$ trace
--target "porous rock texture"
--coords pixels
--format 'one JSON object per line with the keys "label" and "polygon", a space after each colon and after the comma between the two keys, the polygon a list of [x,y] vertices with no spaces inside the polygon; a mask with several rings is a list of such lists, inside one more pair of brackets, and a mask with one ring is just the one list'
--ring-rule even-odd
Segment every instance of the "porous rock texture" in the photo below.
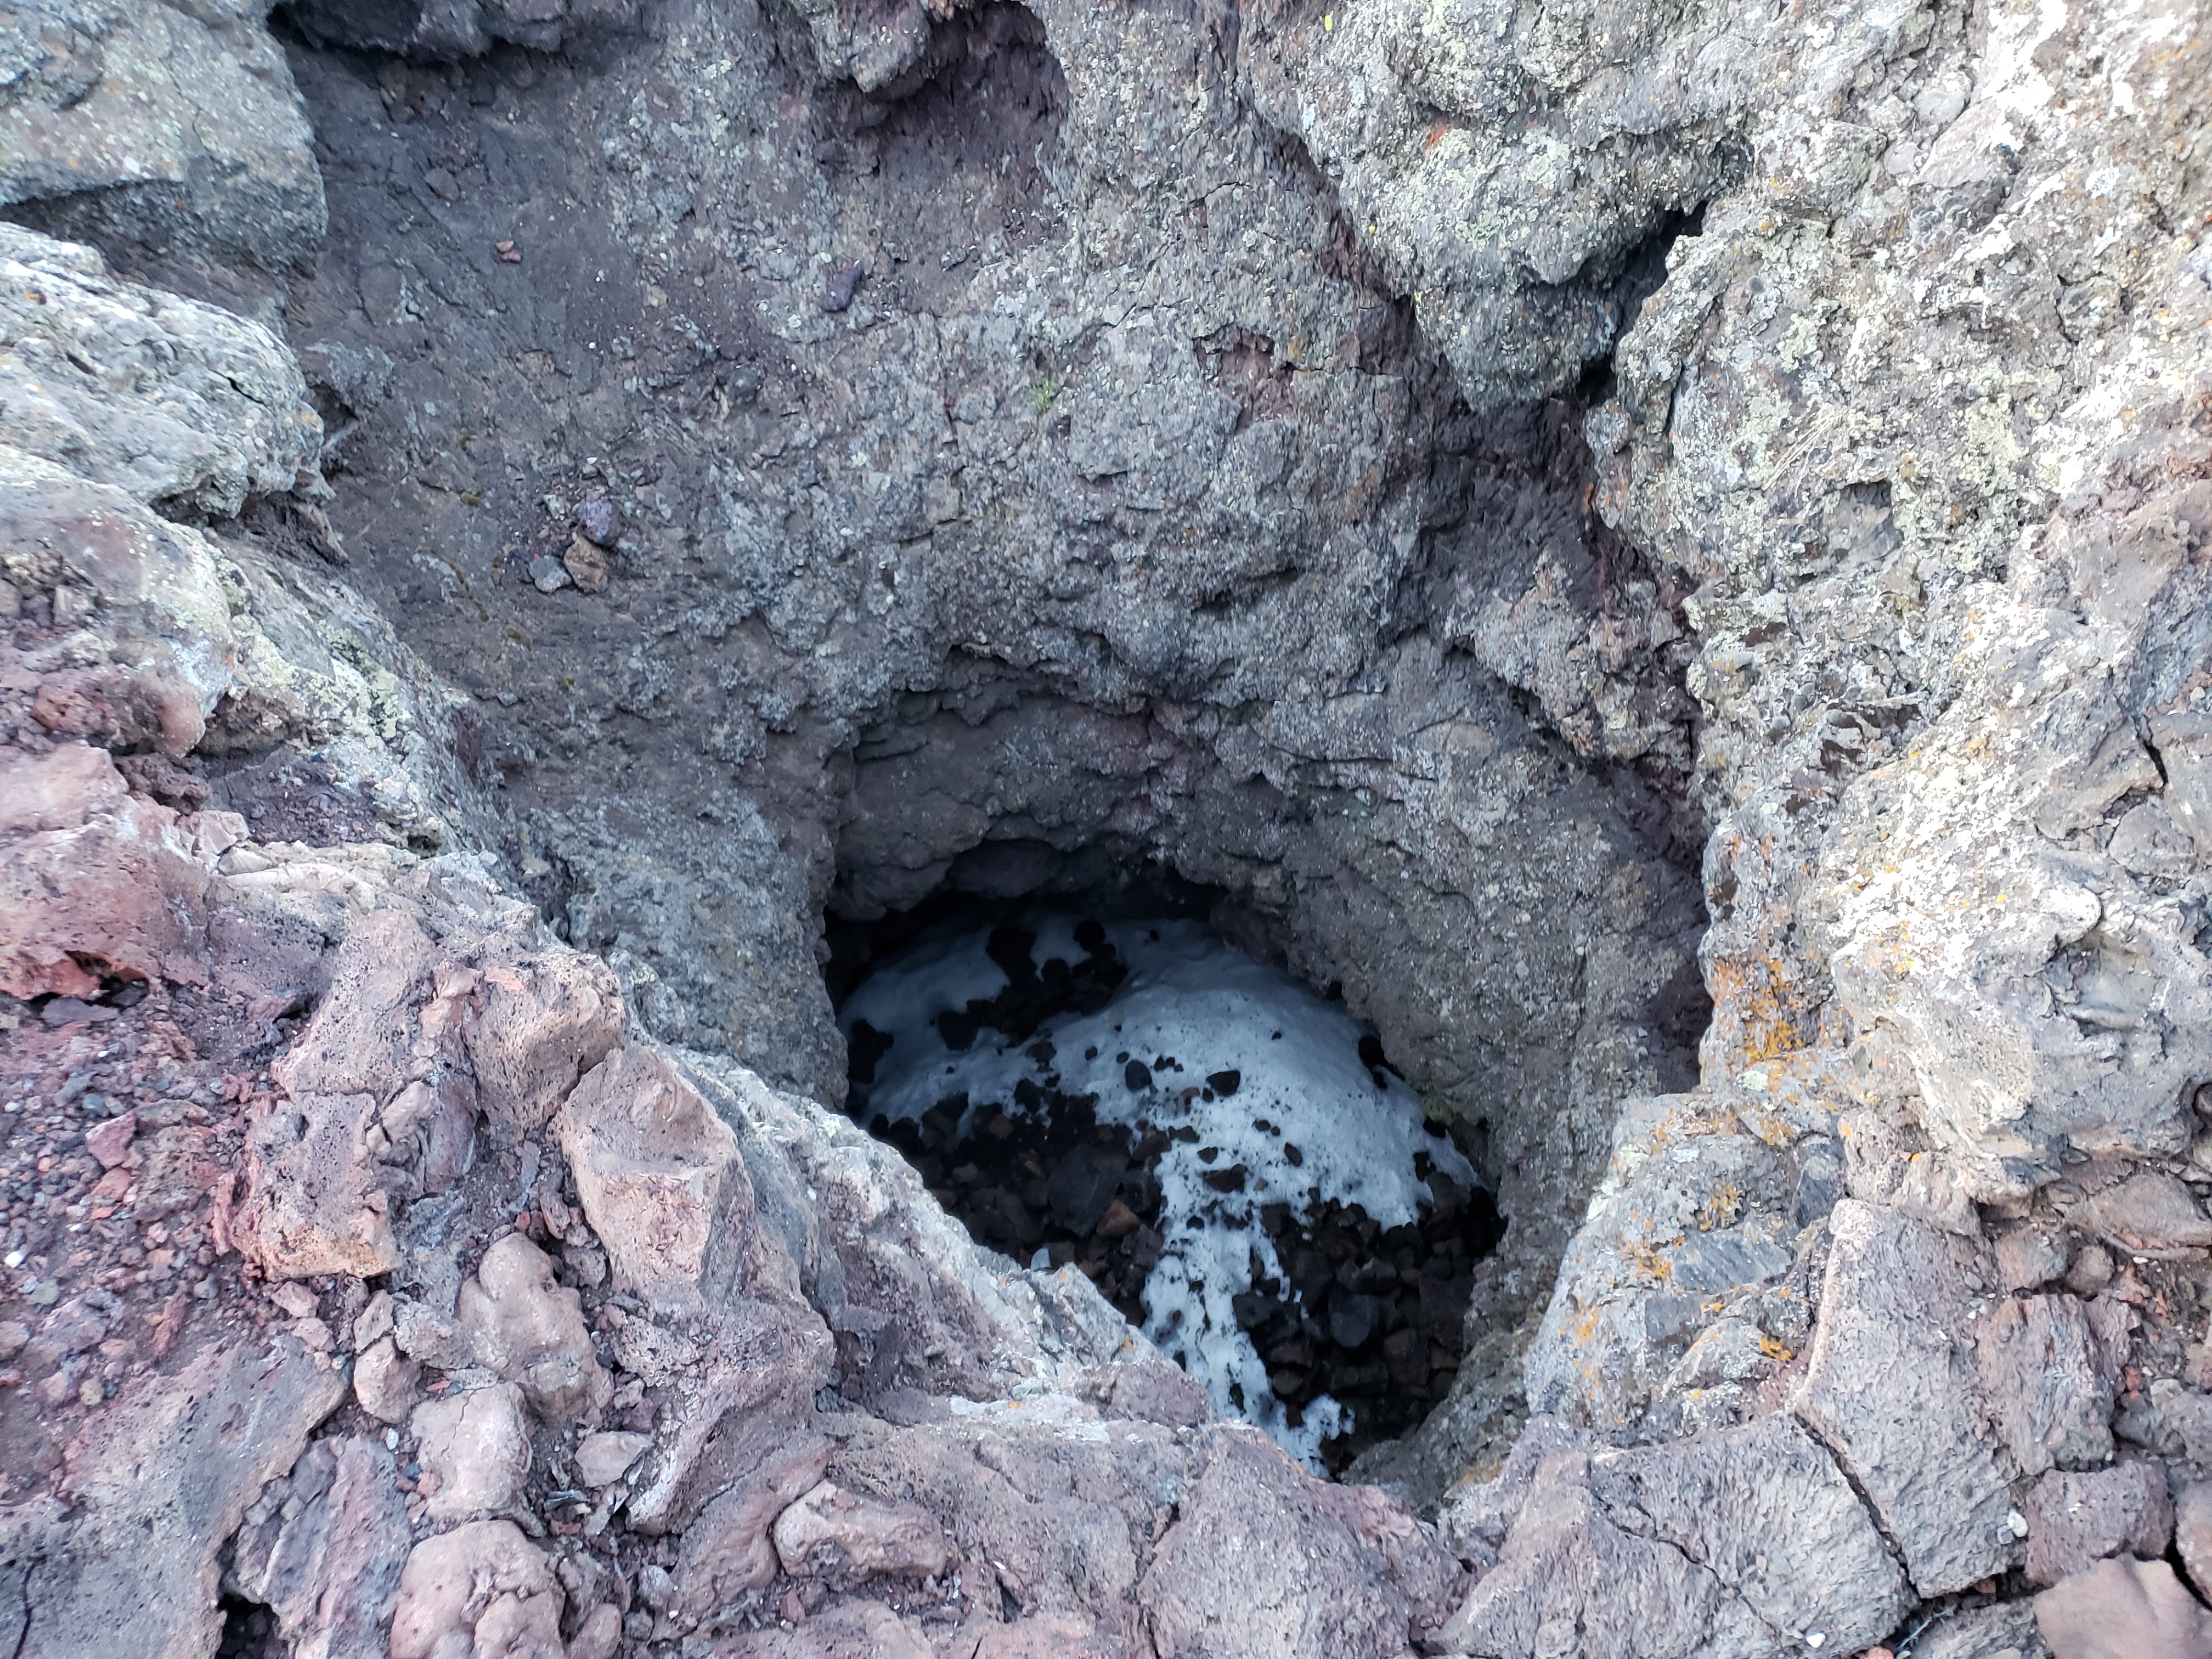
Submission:
{"label": "porous rock texture", "polygon": [[[8,993],[0,1297],[0,1645],[15,1653],[629,1654],[1776,1656],[1913,1641],[1922,1654],[2203,1652],[2206,1615],[2160,1551],[2201,1571],[2212,1447],[2205,855],[2212,850],[2203,562],[2212,526],[2212,40],[2184,0],[1742,9],[649,3],[497,0],[127,8],[45,0],[1,20],[0,186],[28,228],[0,225],[0,989]],[[975,1246],[898,1157],[848,1122],[817,929],[928,898],[1091,892],[1145,858],[1213,891],[1224,929],[1342,994],[1498,1182],[1509,1237],[1478,1285],[1455,1396],[1342,1487],[1315,1481],[1163,1363],[1075,1271],[1032,1272]]]}

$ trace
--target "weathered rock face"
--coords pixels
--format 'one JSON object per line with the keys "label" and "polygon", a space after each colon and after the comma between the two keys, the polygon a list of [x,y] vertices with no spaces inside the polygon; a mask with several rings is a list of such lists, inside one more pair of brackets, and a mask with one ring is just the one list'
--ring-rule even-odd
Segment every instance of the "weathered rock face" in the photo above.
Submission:
{"label": "weathered rock face", "polygon": [[[0,1326],[0,1648],[207,1655],[228,1613],[301,1653],[1166,1653],[1777,1656],[1915,1638],[1921,1655],[2199,1651],[2204,1578],[2212,1425],[2206,1021],[2203,552],[2212,276],[2202,243],[2212,70],[2203,16],[2159,0],[1774,19],[1726,11],[1015,8],[297,3],[283,55],[252,8],[33,9],[0,88],[0,194],[293,331],[115,279],[90,250],[0,228],[0,955],[9,1042]],[[1421,1432],[1362,1466],[1412,1498],[1313,1482],[1246,1430],[1211,1423],[1079,1273],[1030,1272],[976,1248],[900,1159],[832,1110],[843,1078],[815,957],[823,909],[862,922],[931,895],[1079,890],[1146,857],[1214,890],[1237,933],[1344,990],[1439,1107],[1486,1132],[1514,1231],[1478,1288],[1460,1389]],[[294,76],[316,121],[336,226],[314,270],[270,276],[319,234]],[[1707,1030],[1692,1079],[1698,896],[1676,858],[1704,813]]]}
{"label": "weathered rock face", "polygon": [[7,102],[0,110],[0,203],[64,234],[121,237],[153,248],[279,266],[309,255],[327,228],[325,204],[309,126],[283,51],[262,27],[267,0],[213,0],[199,4],[119,3],[113,0],[28,0],[0,19],[0,57],[8,64]]}

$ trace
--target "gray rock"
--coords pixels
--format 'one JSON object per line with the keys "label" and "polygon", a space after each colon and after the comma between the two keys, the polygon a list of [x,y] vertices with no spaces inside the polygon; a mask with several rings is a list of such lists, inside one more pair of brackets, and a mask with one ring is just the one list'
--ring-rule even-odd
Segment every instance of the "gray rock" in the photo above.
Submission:
{"label": "gray rock", "polygon": [[380,1659],[386,1652],[385,1633],[411,1540],[404,1498],[393,1486],[398,1472],[392,1455],[377,1441],[349,1436],[317,1441],[304,1453],[287,1479],[264,1490],[238,1534],[228,1577],[239,1595],[274,1610],[282,1638],[300,1650],[337,1659]]}
{"label": "gray rock", "polygon": [[116,3],[116,0],[27,0],[0,18],[0,60],[10,64],[9,98],[0,107],[0,204],[66,235],[133,242],[154,250],[254,261],[274,271],[310,254],[326,230],[326,206],[307,121],[284,53],[262,27],[266,8],[252,0],[216,0],[199,5]]}
{"label": "gray rock", "polygon": [[1981,1387],[2019,1470],[2031,1477],[2056,1467],[2079,1468],[2106,1462],[2113,1449],[2110,1424],[2123,1345],[2105,1340],[2081,1302],[2070,1295],[2005,1298],[1989,1310],[1972,1328]]}
{"label": "gray rock", "polygon": [[1714,1654],[1764,1656],[1802,1651],[1814,1631],[1847,1653],[1886,1634],[1916,1598],[1874,1522],[1824,1449],[1788,1417],[1771,1417],[1747,1427],[1643,1450],[1552,1455],[1539,1466],[1494,1567],[1481,1579],[1440,1638],[1445,1650],[1518,1656],[1636,1652],[1663,1659]]}
{"label": "gray rock", "polygon": [[81,1511],[67,1527],[58,1522],[19,1552],[25,1620],[18,1652],[39,1659],[130,1653],[212,1652],[220,1632],[217,1553],[264,1486],[295,1467],[312,1428],[340,1403],[343,1379],[286,1335],[265,1348],[208,1346],[173,1375],[146,1374],[132,1382],[67,1448],[64,1487]]}
{"label": "gray rock", "polygon": [[1924,1597],[1953,1592],[2002,1571],[2019,1559],[2020,1543],[2011,1527],[2010,1458],[1986,1425],[1972,1360],[1960,1341],[1970,1322],[1971,1296],[1945,1237],[1893,1212],[1846,1200],[1831,1217],[1833,1243],[1809,1366],[1793,1402],[1796,1410],[1835,1453],[1838,1462],[1873,1502],[1886,1534],[1901,1548],[1914,1588]]}
{"label": "gray rock", "polygon": [[2130,1462],[2080,1474],[2055,1471],[2044,1476],[2022,1502],[2028,1524],[2027,1575],[2033,1583],[2048,1586],[2087,1569],[2103,1558],[2124,1553],[2148,1559],[2164,1555],[2175,1530],[2175,1512],[2161,1468],[2148,1462]]}

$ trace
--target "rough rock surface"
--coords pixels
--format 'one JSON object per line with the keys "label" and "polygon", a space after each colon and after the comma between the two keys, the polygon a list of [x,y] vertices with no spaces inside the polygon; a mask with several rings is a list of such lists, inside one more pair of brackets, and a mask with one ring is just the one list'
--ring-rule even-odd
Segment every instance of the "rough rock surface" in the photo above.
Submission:
{"label": "rough rock surface", "polygon": [[[2185,3],[1901,3],[1838,15],[1585,8],[775,4],[494,0],[348,7],[39,2],[0,20],[0,198],[106,252],[0,226],[0,1649],[22,1653],[764,1654],[1711,1655],[2204,1652],[2208,1615],[2163,1559],[2166,1528],[2201,1589],[2212,1455],[2212,1112],[2208,608],[2212,40]],[[1456,1390],[1420,1431],[1359,1465],[1393,1488],[1316,1483],[1247,1429],[1206,1421],[1079,1272],[1029,1270],[976,1247],[896,1155],[846,1121],[819,937],[933,900],[1096,891],[1145,859],[1207,890],[1220,927],[1343,994],[1495,1178],[1512,1230],[1477,1285]]]}

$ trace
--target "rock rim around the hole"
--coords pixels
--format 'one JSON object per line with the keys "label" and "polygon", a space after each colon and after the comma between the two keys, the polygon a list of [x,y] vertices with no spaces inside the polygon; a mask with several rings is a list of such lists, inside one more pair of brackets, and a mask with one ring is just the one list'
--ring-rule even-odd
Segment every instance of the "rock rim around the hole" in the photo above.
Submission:
{"label": "rock rim around the hole", "polygon": [[[894,380],[897,353],[924,368],[858,418],[882,436],[893,420],[912,429],[883,475],[889,528],[841,556],[779,568],[821,496],[836,501],[841,469],[827,463],[860,447],[842,426],[802,441],[775,401],[766,429],[791,434],[715,525],[756,564],[762,621],[718,616],[698,631],[774,665],[741,690],[819,674],[784,696],[677,712],[685,685],[677,647],[614,640],[587,714],[550,733],[448,698],[398,647],[359,592],[218,527],[173,523],[112,467],[166,450],[189,408],[133,371],[69,381],[125,438],[9,429],[8,743],[46,762],[72,742],[169,762],[239,792],[237,824],[155,767],[114,763],[80,823],[4,832],[9,868],[40,905],[1,911],[40,997],[70,998],[10,1018],[9,1060],[44,1055],[28,1072],[46,1115],[77,1126],[87,1076],[151,1126],[146,1158],[110,1170],[74,1146],[39,1139],[35,1221],[54,1225],[48,1199],[83,1205],[85,1262],[45,1252],[44,1238],[7,1270],[11,1464],[2,1558],[33,1651],[218,1643],[221,1549],[280,1484],[312,1518],[320,1484],[311,1437],[343,1397],[337,1338],[363,1289],[351,1271],[283,1279],[288,1231],[267,1226],[268,1171],[347,1139],[310,1133],[305,1101],[352,1095],[387,1114],[405,1098],[365,1186],[343,1161],[307,1219],[337,1238],[386,1194],[407,1295],[408,1359],[451,1374],[467,1350],[448,1350],[456,1296],[481,1245],[526,1216],[533,1237],[592,1291],[587,1331],[624,1379],[605,1411],[644,1412],[657,1443],[632,1500],[686,1533],[755,1473],[752,1429],[787,1447],[811,1408],[859,1430],[817,1477],[886,1504],[919,1503],[956,1540],[974,1538],[974,1583],[998,1593],[994,1643],[1135,1646],[1138,1629],[1196,1650],[1260,1630],[1285,1650],[1401,1654],[1455,1601],[1518,1651],[1632,1638],[1650,1659],[1726,1644],[1765,1655],[1905,1627],[1899,1574],[1920,1588],[1956,1583],[1993,1558],[1992,1522],[2033,1547],[2036,1524],[1992,1513],[1996,1489],[2109,1475],[2149,1459],[2194,1478],[2210,1445],[2193,1257],[2175,1187],[2206,1185],[2192,1084],[2203,1041],[2201,954],[2191,921],[2203,812],[2201,434],[2192,413],[2207,333],[2203,251],[2171,228],[2201,219],[2200,182],[2167,130],[2204,131],[2207,76],[2195,21],[2094,1],[2063,19],[2055,10],[1852,17],[1831,32],[1695,10],[1626,50],[1637,68],[1718,61],[1775,70],[1752,95],[1716,74],[1676,97],[1666,76],[1631,90],[1662,101],[1640,132],[1690,173],[1740,140],[1747,164],[1658,264],[1670,267],[1615,347],[1613,395],[1585,427],[1600,469],[1594,496],[1534,489],[1515,452],[1494,494],[1476,489],[1461,520],[1511,520],[1542,574],[1426,514],[1430,502],[1348,487],[1369,464],[1421,459],[1374,412],[1413,360],[1347,313],[1342,278],[1237,265],[1241,234],[1294,251],[1333,244],[1294,158],[1251,142],[1239,94],[1225,78],[1194,79],[1186,18],[1133,14],[1108,54],[1093,19],[1051,11],[1049,40],[1065,61],[1073,235],[1132,228],[1133,266],[1088,266],[1076,297],[1099,323],[1083,371],[1030,393],[1035,362],[989,331],[1011,327],[1018,340],[1032,249],[939,255],[936,273],[982,280],[926,331],[878,307],[890,279],[860,284],[846,311],[802,318],[815,337],[781,340],[763,361],[824,365],[843,359]],[[538,915],[565,913],[586,945],[653,937],[665,981],[627,972],[656,1018],[691,1023],[793,1079],[832,1066],[805,927],[818,867],[792,873],[772,860],[789,799],[755,814],[718,788],[711,820],[678,811],[647,828],[595,817],[590,792],[630,764],[629,745],[559,741],[650,723],[624,698],[746,765],[818,716],[833,726],[890,683],[941,685],[946,640],[1016,655],[1044,613],[1006,572],[1034,548],[1007,494],[1026,457],[1066,453],[1077,464],[1037,489],[1055,538],[1101,526],[1091,562],[1037,561],[1074,589],[1054,625],[1073,619],[1106,644],[1065,659],[1093,701],[1067,716],[1097,766],[1054,748],[1052,794],[980,764],[904,866],[854,836],[856,888],[891,873],[938,879],[931,866],[972,845],[982,802],[1060,800],[1067,776],[1166,778],[1225,755],[1264,806],[1249,817],[1200,786],[1168,813],[1163,836],[1187,854],[1260,850],[1250,891],[1279,878],[1305,949],[1395,975],[1434,962],[1392,1016],[1411,1027],[1432,1003],[1486,987],[1499,996],[1516,1063],[1571,1054],[1573,1085],[1532,1069],[1517,1097],[1532,1116],[1500,1120],[1497,1156],[1537,1169],[1529,1189],[1578,1194],[1607,1156],[1611,1103],[1661,1096],[1644,994],[1670,982],[1684,952],[1680,928],[1639,951],[1641,930],[1665,931],[1668,877],[1656,859],[1589,849],[1621,835],[1617,817],[1559,811],[1548,746],[1452,678],[1454,654],[1514,675],[1570,746],[1624,758],[1682,723],[1616,702],[1601,741],[1573,724],[1620,688],[1581,671],[1547,625],[1564,617],[1585,665],[1617,625],[1693,628],[1700,775],[1721,817],[1708,852],[1706,1098],[1741,1121],[1749,1096],[1817,1073],[1842,1148],[1790,1138],[1780,1167],[1748,1146],[1638,1141],[1656,1164],[1688,1149],[1688,1181],[1631,1182],[1612,1196],[1686,1206],[1674,1232],[1636,1235],[1625,1206],[1576,1266],[1591,1307],[1622,1316],[1608,1328],[1641,1382],[1619,1402],[1568,1385],[1559,1397],[1595,1419],[1614,1407],[1651,1443],[1601,1448],[1547,1425],[1548,1456],[1508,1468],[1481,1501],[1499,1517],[1494,1565],[1474,1522],[1447,1549],[1372,1494],[1316,1488],[1238,1430],[1125,1423],[1091,1399],[1054,1393],[1108,1332],[1096,1297],[976,1250],[844,1129],[787,1103],[757,1079],[696,1061],[699,1087],[732,1115],[753,1175],[768,1270],[712,1328],[690,1331],[629,1312],[584,1283],[596,1246],[562,1184],[538,1106],[550,1112],[597,1056],[568,1041],[596,1023],[537,994],[484,918],[527,924],[532,949],[590,981],[591,963],[536,937]],[[1314,143],[1343,154],[1346,128],[1389,139],[1369,149],[1353,193],[1396,210],[1402,228],[1421,186],[1502,180],[1517,212],[1541,184],[1491,169],[1532,77],[1588,111],[1622,83],[1570,42],[1566,57],[1426,54],[1441,15],[1417,19],[1406,52],[1371,51],[1376,30],[1358,9],[1248,21],[1253,97],[1317,114]],[[546,1496],[541,1541],[503,1518],[405,1541],[396,1651],[499,1642],[557,1649],[565,1629],[599,1659],[629,1605],[652,1640],[660,1564],[618,1579],[577,1541],[597,1504]],[[540,325],[512,288],[507,313],[441,298],[439,284],[326,251],[348,328],[362,324],[407,354],[391,418],[417,423],[390,544],[401,562],[428,540],[466,561],[474,514],[495,538],[512,527],[499,509],[500,467],[459,477],[450,419],[475,422],[441,382],[466,377],[465,332]],[[702,161],[720,149],[789,193],[781,223],[830,225],[852,204],[838,191],[886,175],[800,143],[790,163],[716,131],[697,141],[678,118],[691,83],[672,76],[664,99],[564,179],[580,200],[644,206],[666,180],[660,145]],[[445,916],[399,1019],[364,1022],[362,1069],[380,1085],[295,1091],[264,1068],[337,1030],[320,1015],[356,994],[335,957],[364,921],[393,909]],[[2167,1646],[2203,1644],[2203,1614],[2172,1567],[2112,1557],[2035,1599],[2035,1620],[2067,1659],[2165,1627]],[[1728,1286],[1746,1292],[1694,1331],[1662,1318],[1639,1358],[1628,1345],[1627,1305],[1663,1288],[1591,1263],[1652,1256],[1672,1273],[1747,1245],[1719,1176],[1747,1171],[1747,1217],[1807,1218],[1788,1270]],[[416,70],[341,73],[307,53],[301,73],[347,82],[326,139],[337,180],[372,133],[379,160],[358,192],[386,213],[437,211],[389,187],[406,147],[452,136],[441,95]],[[902,1581],[799,1579],[738,1617],[799,1612],[793,1631],[723,1632],[709,1643],[922,1650],[929,1636]],[[566,754],[578,792],[526,818],[521,864],[580,866],[596,884],[519,902],[488,865],[440,840],[489,848],[502,840],[457,780],[536,776],[558,788],[532,755]],[[438,1077],[386,1074],[393,1042],[524,997],[526,1027],[544,1013],[549,1048],[507,1067],[462,1036],[422,1058]],[[1362,678],[1358,652],[1333,665],[1347,611],[1371,629],[1376,599],[1413,568],[1378,550],[1404,533],[1430,588],[1407,594],[1446,642],[1402,635],[1401,654]],[[1923,1649],[2033,1650],[2016,1579],[1974,1580]],[[1790,1494],[1830,1524],[1811,1540],[1835,1551],[1809,1586],[1794,1551],[1711,1531],[1716,1517]],[[428,639],[448,611],[477,655],[515,613],[407,564]],[[1184,707],[1153,723],[1112,713],[1131,690],[1229,664],[1216,707]],[[1177,490],[1243,487],[1281,460],[1182,563]],[[1543,1296],[1566,1212],[1498,1271],[1522,1280],[1484,1306],[1525,1310]],[[132,1070],[183,1031],[206,1045],[200,1062],[172,1055],[204,1121],[158,1126],[170,1073]],[[1020,708],[940,707],[894,730],[909,741],[941,714],[1002,758]],[[80,560],[71,516],[94,510],[163,580]],[[1380,929],[1330,910],[1398,884],[1461,896],[1464,908],[1377,904],[1393,945],[1363,958]],[[1639,246],[1658,202],[1591,198],[1604,213],[1574,228],[1615,251]],[[60,313],[95,321],[79,257],[41,249],[35,280]],[[155,368],[190,362],[190,336],[222,321],[165,301],[149,318]],[[1785,1361],[1761,1352],[1789,1301],[1769,1293],[1819,1283],[1811,1344]],[[1209,206],[1202,259],[1142,218],[1164,189]],[[740,893],[762,910],[734,944],[696,950],[698,900]],[[1218,352],[1189,349],[1190,288],[1263,339]],[[944,633],[882,599],[885,632],[846,636],[840,604],[902,586]],[[410,244],[416,264],[471,282],[517,273],[485,252],[472,272],[433,228]],[[588,253],[600,222],[650,245],[685,216],[571,215]],[[457,157],[423,185],[448,215],[489,194]],[[1248,193],[1176,171],[1224,133]],[[674,15],[669,35],[636,48],[682,53],[726,28],[728,14]],[[1170,413],[1218,408],[1219,450],[1206,428],[1130,422],[1124,388]],[[940,26],[921,19],[855,71],[895,75]],[[826,62],[851,69],[857,39],[851,11],[817,11]],[[1531,921],[1601,894],[1607,927],[1583,938]],[[1347,557],[1336,500],[1377,513],[1373,558]],[[161,1283],[151,1226],[175,1227],[194,1274]],[[740,29],[717,35],[732,77],[771,85]],[[963,512],[1014,553],[1006,564],[953,548]],[[1584,499],[1657,562],[1641,575],[1626,544],[1593,544]],[[1571,1004],[1507,993],[1513,971],[1544,985],[1589,984],[1590,999]],[[680,478],[623,479],[647,523]],[[575,671],[579,636],[547,624],[549,675]],[[283,361],[270,333],[235,324],[241,362]],[[534,394],[511,354],[496,351],[503,409]],[[27,92],[58,106],[84,76],[51,66]],[[1160,305],[1126,310],[1116,273],[1142,268]],[[300,274],[297,315],[331,322],[318,276]],[[438,1121],[467,1123],[477,1162],[445,1156]],[[550,612],[614,603],[507,585]],[[1204,401],[1218,374],[1252,371],[1249,398]],[[723,380],[712,392],[742,422],[759,386]],[[288,798],[273,781],[294,764],[323,768],[313,787]],[[1302,448],[1348,434],[1362,450],[1345,466]],[[969,458],[958,483],[914,459],[947,448]],[[1450,1437],[1407,1478],[1443,1490],[1431,1469],[1456,1447],[1493,1443]],[[1221,595],[1206,584],[1224,563],[1266,577]],[[562,66],[516,60],[554,94],[572,95]],[[1695,584],[1692,603],[1642,607],[1635,592]],[[249,1279],[228,1246],[250,1241],[276,1280]],[[243,441],[249,457],[294,449],[290,427]],[[2051,1243],[1998,1253],[1990,1236],[2034,1228]],[[1591,153],[1582,133],[1535,135],[1569,161]],[[1368,368],[1288,344],[1355,342]],[[526,708],[550,684],[485,680]],[[1115,563],[1115,545],[1144,556],[1144,597]],[[127,1006],[106,985],[106,966],[148,987]],[[568,1431],[538,1425],[533,1449],[565,1457]],[[1858,1550],[1872,1528],[1894,1535],[1903,1559]],[[629,416],[611,375],[592,418]],[[638,97],[621,70],[594,82],[624,106]],[[226,1177],[264,1169],[246,1209]],[[1093,217],[1109,196],[1134,204],[1133,218]],[[125,362],[85,330],[86,362]],[[526,135],[545,104],[507,106]],[[1356,252],[1368,214],[1347,216],[1345,246]],[[2048,1349],[2063,1387],[2021,1356]],[[118,899],[159,901],[120,925]],[[588,148],[611,129],[570,118]],[[1272,710],[1259,726],[1235,715],[1246,701]],[[1248,1528],[1255,1512],[1285,1529],[1272,1539]],[[172,509],[221,515],[220,495]],[[495,965],[525,986],[465,976]],[[1684,1513],[1669,1505],[1699,1492],[1720,1495]],[[716,1009],[758,1010],[741,1030]]]}

